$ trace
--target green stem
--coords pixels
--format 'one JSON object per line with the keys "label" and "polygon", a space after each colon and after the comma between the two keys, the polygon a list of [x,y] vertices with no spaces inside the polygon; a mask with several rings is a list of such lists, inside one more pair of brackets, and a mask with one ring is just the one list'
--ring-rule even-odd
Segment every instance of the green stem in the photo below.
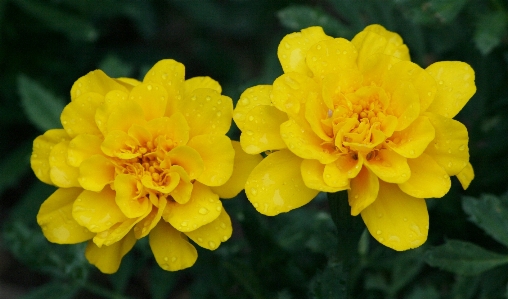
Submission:
{"label": "green stem", "polygon": [[346,191],[342,191],[335,193],[328,193],[328,201],[332,218],[337,228],[338,240],[338,248],[337,255],[339,263],[342,265],[344,292],[346,298],[352,298],[353,278],[352,271],[353,265],[358,262],[358,241],[363,229],[363,224],[359,217],[354,217],[350,215],[350,209]]}

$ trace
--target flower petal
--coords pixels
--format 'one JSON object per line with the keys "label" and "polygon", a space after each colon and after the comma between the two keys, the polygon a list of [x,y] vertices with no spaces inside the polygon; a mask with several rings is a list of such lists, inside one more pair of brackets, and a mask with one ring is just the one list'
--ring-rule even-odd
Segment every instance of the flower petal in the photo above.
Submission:
{"label": "flower petal", "polygon": [[306,103],[305,108],[305,118],[313,132],[322,140],[328,142],[333,142],[333,129],[331,123],[331,119],[328,114],[334,109],[329,109],[321,97],[318,97],[313,100]]}
{"label": "flower petal", "polygon": [[80,134],[74,138],[70,141],[67,153],[67,162],[70,166],[79,167],[83,161],[93,155],[98,154],[102,154],[101,145],[104,140],[100,137],[95,135],[85,134]]}
{"label": "flower petal", "polygon": [[374,24],[368,26],[354,37],[351,42],[353,43],[358,50],[358,63],[361,64],[361,62],[371,55],[381,53],[396,57],[402,60],[410,60],[409,51],[407,47],[403,42],[402,38],[396,33],[388,31],[381,25]]}
{"label": "flower petal", "polygon": [[65,188],[74,187],[81,187],[78,181],[79,169],[76,167],[71,166],[67,164],[67,153],[68,149],[69,141],[62,141],[54,146],[49,155],[50,177],[52,183],[59,187]]}
{"label": "flower petal", "polygon": [[181,166],[185,170],[188,175],[190,180],[193,180],[200,176],[203,171],[204,167],[204,163],[199,153],[193,148],[189,146],[184,145],[173,148],[167,155],[170,159],[172,165],[177,165]]}
{"label": "flower petal", "polygon": [[192,91],[189,98],[185,98],[178,107],[180,112],[184,115],[190,128],[190,137],[205,134],[217,134],[222,135],[227,133],[231,125],[233,106],[231,98],[220,94],[215,90],[207,88],[202,88]]}
{"label": "flower petal", "polygon": [[208,186],[195,182],[192,191],[190,200],[184,204],[180,204],[176,202],[169,201],[167,206],[163,214],[164,219],[179,231],[186,232],[192,231],[215,220],[219,215],[222,210],[222,204],[217,194],[213,193]]}
{"label": "flower petal", "polygon": [[121,106],[128,98],[128,93],[123,91],[117,90],[112,90],[105,95],[104,99],[104,103],[98,107],[95,113],[95,122],[100,131],[105,135],[108,131],[107,126],[108,120],[112,112],[116,111],[117,107]]}
{"label": "flower petal", "polygon": [[471,182],[474,178],[474,171],[472,166],[471,163],[468,163],[465,168],[456,175],[456,176],[460,182],[464,190],[466,190],[469,186]]}
{"label": "flower petal", "polygon": [[474,71],[467,63],[456,61],[444,61],[440,62],[436,62],[425,69],[435,80],[438,84],[437,92],[434,100],[427,110],[427,111],[436,113],[449,118],[453,118],[465,105],[476,92],[475,79],[475,75]]}
{"label": "flower petal", "polygon": [[311,46],[307,53],[306,60],[307,65],[314,75],[317,80],[322,80],[326,74],[335,73],[339,70],[353,69],[357,66],[356,62],[357,58],[357,51],[354,45],[349,41],[343,38],[336,38],[334,39],[326,39],[318,42]]}
{"label": "flower petal", "polygon": [[207,249],[211,250],[215,250],[220,246],[221,242],[225,242],[231,237],[232,233],[232,227],[231,220],[227,212],[223,209],[219,216],[215,220],[208,224],[204,225],[197,229],[193,231],[185,233],[188,237],[200,246]]}
{"label": "flower petal", "polygon": [[324,177],[325,165],[316,160],[303,160],[301,164],[301,172],[302,178],[305,184],[308,188],[325,192],[335,192],[347,189],[349,186],[349,180],[347,179],[344,181],[346,182],[343,186],[337,187],[333,187],[327,184],[323,178]]}
{"label": "flower petal", "polygon": [[234,159],[234,150],[231,144],[231,140],[225,135],[199,135],[191,139],[188,143],[188,145],[197,151],[200,155],[204,163],[204,169],[200,176],[196,180],[208,186],[219,186],[224,184],[230,178],[233,171]]}
{"label": "flower petal", "polygon": [[33,151],[30,160],[31,167],[38,179],[47,184],[53,184],[50,177],[50,170],[49,157],[51,152],[55,145],[63,141],[67,141],[70,139],[68,135],[64,129],[54,129],[46,131],[43,135],[38,136],[33,143]]}
{"label": "flower petal", "polygon": [[166,136],[168,139],[173,141],[175,147],[181,145],[185,145],[189,140],[189,133],[190,129],[188,124],[186,120],[183,115],[179,112],[175,112],[169,117],[164,117],[156,119],[149,121],[146,127],[149,131],[154,137],[159,136]]}
{"label": "flower petal", "polygon": [[122,159],[131,159],[140,156],[139,152],[135,151],[136,147],[140,145],[138,141],[127,133],[123,131],[119,130],[110,131],[106,136],[101,146],[102,152],[108,156],[113,157],[118,157]]}
{"label": "flower petal", "polygon": [[95,122],[95,116],[97,108],[103,104],[104,100],[104,96],[96,93],[87,93],[70,102],[63,110],[60,118],[63,126],[69,136],[74,137],[80,134],[99,134],[101,133]]}
{"label": "flower petal", "polygon": [[93,238],[94,234],[87,229],[81,226],[74,219],[72,215],[72,207],[75,200],[84,189],[78,188],[59,188],[49,197],[44,201],[39,210],[37,217],[37,221],[45,237],[52,243],[65,244],[76,244]]}
{"label": "flower petal", "polygon": [[465,167],[469,161],[468,134],[467,129],[461,122],[433,113],[424,113],[429,119],[435,130],[435,138],[424,152],[431,156],[437,163],[443,167],[450,176],[458,174]]}
{"label": "flower petal", "polygon": [[233,168],[233,172],[229,180],[224,184],[220,186],[212,187],[210,188],[214,193],[218,194],[220,198],[232,198],[239,194],[241,190],[243,190],[248,177],[253,169],[263,160],[262,156],[258,154],[256,155],[251,155],[244,152],[241,147],[240,143],[236,141],[232,141],[232,145],[235,151],[234,164]]}
{"label": "flower petal", "polygon": [[136,102],[142,107],[144,114],[144,118],[147,120],[158,118],[163,116],[166,110],[166,106],[168,101],[168,95],[164,87],[158,84],[154,83],[141,83],[132,89],[129,95],[129,99]]}
{"label": "flower petal", "polygon": [[115,173],[115,167],[113,163],[107,158],[102,155],[93,155],[87,159],[82,162],[79,168],[79,175],[78,180],[80,184],[84,189],[97,192],[102,190],[104,186],[114,181]]}
{"label": "flower petal", "polygon": [[107,133],[115,130],[119,130],[127,132],[133,124],[144,125],[146,122],[143,110],[141,106],[136,102],[132,100],[125,100],[122,104],[117,106],[114,111],[112,111],[107,120]]}
{"label": "flower petal", "polygon": [[122,91],[127,92],[127,89],[122,85],[117,82],[113,79],[106,75],[103,71],[99,70],[95,70],[90,72],[86,75],[78,79],[73,85],[70,92],[72,101],[85,94],[90,92],[99,94],[104,96],[112,90],[118,90]]}
{"label": "flower petal", "polygon": [[351,207],[351,215],[356,216],[376,200],[379,190],[379,181],[376,175],[366,167],[362,167],[361,171],[360,171],[356,177],[352,179],[350,185],[351,187],[348,191],[348,200]]}
{"label": "flower petal", "polygon": [[151,231],[160,221],[164,210],[167,204],[167,201],[165,197],[159,197],[158,207],[153,207],[151,211],[148,215],[135,225],[134,232],[136,239],[140,239],[148,235]]}
{"label": "flower petal", "polygon": [[170,194],[175,201],[180,204],[185,204],[190,200],[193,188],[193,184],[190,179],[185,170],[181,166],[177,165],[173,165],[170,170],[179,174],[179,183],[175,188]]}
{"label": "flower petal", "polygon": [[296,117],[300,111],[301,104],[311,100],[315,100],[315,99],[319,93],[319,88],[315,81],[310,77],[294,72],[284,74],[277,78],[273,83],[272,93],[270,98],[274,106],[280,110],[287,113],[291,116]]}
{"label": "flower petal", "polygon": [[413,121],[417,119],[420,114],[420,101],[419,96],[417,92],[413,86],[409,83],[401,83],[393,92],[391,96],[389,109],[387,110],[389,114],[396,116],[398,119],[397,125],[394,131],[399,131],[404,129],[408,127]]}
{"label": "flower petal", "polygon": [[265,215],[272,216],[300,207],[308,203],[318,194],[318,190],[314,190],[307,187],[302,179],[301,168],[302,159],[298,157],[288,150],[282,150],[270,154],[253,169],[246,183],[245,190],[248,198],[255,208],[261,213]]}
{"label": "flower petal", "polygon": [[178,271],[192,266],[197,259],[197,252],[194,246],[189,243],[186,236],[164,221],[159,221],[158,225],[153,229],[149,235],[149,243],[152,251],[157,262],[162,269],[169,271]]}
{"label": "flower petal", "polygon": [[97,233],[111,228],[115,224],[127,220],[125,216],[118,207],[115,201],[115,192],[108,187],[103,189],[101,192],[94,192],[85,190],[78,195],[77,200],[73,203],[72,214],[73,218],[82,226],[85,227],[92,232]]}
{"label": "flower petal", "polygon": [[360,213],[371,235],[382,244],[395,250],[400,251],[418,247],[426,241],[428,233],[429,217],[424,199],[416,198],[410,196],[400,190],[396,184],[390,184],[380,181],[379,192],[376,200]]}
{"label": "flower petal", "polygon": [[271,102],[270,97],[272,90],[272,85],[256,85],[258,86],[251,87],[245,90],[241,95],[234,110],[233,117],[236,124],[241,131],[245,131],[244,125],[247,120],[247,116],[248,112],[259,105],[265,105],[272,106]]}
{"label": "flower petal", "polygon": [[[391,79],[387,75],[392,67],[402,61],[400,59],[393,56],[378,53],[364,58],[365,59],[359,60],[358,67],[363,75],[362,86],[383,86],[386,79]],[[406,81],[401,81],[407,84],[409,83]]]}
{"label": "flower petal", "polygon": [[312,76],[312,74],[306,63],[306,58],[308,50],[319,41],[332,39],[332,37],[326,35],[321,27],[316,26],[303,29],[299,32],[292,33],[285,36],[281,41],[279,45],[277,54],[280,62],[285,73],[293,72],[297,72],[304,75]]}
{"label": "flower petal", "polygon": [[444,196],[449,190],[451,186],[451,181],[449,176],[444,169],[427,154],[423,154],[415,159],[408,159],[407,161],[411,171],[411,176],[406,182],[399,184],[401,190],[411,196],[419,198],[439,198]]}
{"label": "flower petal", "polygon": [[420,156],[435,137],[435,130],[428,118],[424,116],[420,116],[408,127],[402,131],[394,132],[391,138],[387,141],[386,145],[391,149],[400,155],[407,158],[415,158]]}
{"label": "flower petal", "polygon": [[411,172],[406,158],[389,149],[382,149],[377,152],[376,157],[369,160],[365,158],[365,165],[375,174],[382,180],[389,183],[402,183],[408,180],[410,176]]}
{"label": "flower petal", "polygon": [[147,214],[151,207],[151,204],[148,198],[143,193],[143,187],[137,178],[131,175],[127,174],[117,174],[114,180],[114,188],[116,191],[116,197],[115,199],[118,206],[125,215],[129,218],[136,218],[141,216]]}
{"label": "flower petal", "polygon": [[185,69],[184,65],[172,59],[166,59],[158,62],[147,72],[143,80],[146,83],[156,83],[162,85],[166,91],[168,96],[168,101],[164,115],[170,116],[177,111],[178,103],[183,100],[184,90]]}
{"label": "flower petal", "polygon": [[85,250],[85,256],[89,262],[97,267],[102,273],[109,274],[115,273],[119,269],[121,262],[122,258],[132,249],[135,244],[136,240],[132,232],[127,234],[123,239],[109,246],[104,246],[100,247],[100,248],[91,241],[89,241]]}
{"label": "flower petal", "polygon": [[205,88],[212,89],[216,91],[220,94],[222,91],[222,89],[219,83],[215,80],[211,78],[206,76],[201,76],[203,77],[195,77],[185,80],[184,85],[184,98],[190,98],[191,93],[195,90],[201,88]]}
{"label": "flower petal", "polygon": [[279,126],[288,119],[287,115],[273,106],[263,105],[259,105],[250,110],[247,114],[247,119],[243,124],[243,130],[240,139],[242,147],[248,154],[257,154],[269,150],[276,150],[286,148],[286,145],[281,137]]}

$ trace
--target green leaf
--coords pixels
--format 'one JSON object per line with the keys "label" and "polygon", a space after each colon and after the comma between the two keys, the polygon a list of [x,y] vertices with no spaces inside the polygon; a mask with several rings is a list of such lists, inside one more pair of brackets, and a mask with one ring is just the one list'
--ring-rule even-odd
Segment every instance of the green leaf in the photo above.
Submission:
{"label": "green leaf", "polygon": [[449,23],[453,21],[461,11],[464,6],[467,2],[467,0],[394,0],[395,3],[399,5],[404,14],[415,22],[422,24],[445,23]]}
{"label": "green leaf", "polygon": [[453,286],[450,299],[471,299],[475,296],[478,289],[479,281],[480,283],[479,277],[462,276],[458,276]]}
{"label": "green leaf", "polygon": [[79,289],[76,285],[67,284],[59,281],[55,281],[43,285],[32,291],[20,299],[45,299],[49,298],[56,299],[70,299],[74,297]]}
{"label": "green leaf", "polygon": [[471,243],[455,240],[449,240],[443,245],[433,248],[426,252],[425,257],[425,261],[430,265],[444,270],[453,272],[462,275],[476,275],[501,265],[508,264],[508,256],[489,251]]}
{"label": "green leaf", "polygon": [[481,53],[485,55],[491,52],[495,47],[499,45],[502,39],[506,33],[506,29],[508,24],[508,19],[505,13],[501,11],[494,11],[479,17],[477,24],[476,25],[475,32],[473,37],[477,48],[479,49]]}
{"label": "green leaf", "polygon": [[18,91],[24,111],[30,120],[36,127],[42,131],[44,131],[55,128],[61,128],[60,119],[60,115],[65,105],[63,100],[55,96],[49,91],[37,82],[34,80],[22,74],[20,74],[17,81]]}
{"label": "green leaf", "polygon": [[150,283],[150,292],[153,299],[162,299],[169,298],[169,294],[176,285],[178,276],[177,277],[177,273],[165,271],[161,269],[158,265],[154,265],[156,266],[151,267],[149,283]]}
{"label": "green leaf", "polygon": [[15,0],[14,3],[15,3],[28,14],[39,20],[43,26],[46,26],[55,31],[66,35],[70,40],[85,41],[92,42],[98,38],[98,32],[90,22],[86,19],[55,7],[47,3],[31,0]]}
{"label": "green leaf", "polygon": [[32,147],[31,146],[31,142],[24,142],[3,158],[0,162],[0,168],[4,174],[0,178],[0,195],[8,188],[14,185],[26,174],[29,169],[29,160]]}
{"label": "green leaf", "polygon": [[252,269],[242,262],[235,260],[229,260],[231,261],[224,262],[223,266],[235,279],[237,283],[241,285],[250,296],[251,298],[256,299],[260,299],[265,298],[262,292],[261,282]]}
{"label": "green leaf", "polygon": [[319,8],[315,8],[304,5],[292,5],[279,11],[277,15],[282,25],[289,29],[298,30],[312,26],[319,26],[323,27],[324,31],[333,36],[337,36],[349,38],[353,37],[353,32],[348,28]]}
{"label": "green leaf", "polygon": [[485,194],[479,198],[467,197],[463,197],[462,206],[465,212],[471,217],[468,219],[486,231],[486,233],[496,240],[508,247],[508,196],[506,196],[499,198],[495,196]]}
{"label": "green leaf", "polygon": [[107,55],[99,64],[98,68],[105,72],[108,76],[114,78],[125,77],[129,77],[133,70],[133,65],[123,61],[115,55]]}
{"label": "green leaf", "polygon": [[340,263],[332,263],[327,266],[322,272],[317,274],[312,280],[309,287],[310,293],[310,298],[317,299],[325,299],[330,298],[343,299],[347,298],[347,294],[346,285],[347,275],[344,271]]}

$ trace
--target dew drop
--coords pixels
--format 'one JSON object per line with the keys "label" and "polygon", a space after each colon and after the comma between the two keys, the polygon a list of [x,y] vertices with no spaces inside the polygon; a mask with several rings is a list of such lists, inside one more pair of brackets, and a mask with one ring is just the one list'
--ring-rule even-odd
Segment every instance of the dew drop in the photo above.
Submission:
{"label": "dew drop", "polygon": [[185,221],[181,223],[182,228],[183,227],[187,227],[188,226],[188,222]]}
{"label": "dew drop", "polygon": [[255,208],[259,207],[259,205],[256,201],[256,203],[253,203],[253,205]]}
{"label": "dew drop", "polygon": [[377,216],[378,218],[382,218],[383,216],[382,212],[381,214],[380,212]]}
{"label": "dew drop", "polygon": [[252,188],[251,191],[252,194],[255,195],[257,194],[257,189],[256,188]]}
{"label": "dew drop", "polygon": [[209,212],[208,209],[207,209],[203,207],[201,208],[200,208],[199,212],[200,214],[205,215]]}
{"label": "dew drop", "polygon": [[224,242],[228,240],[229,239],[228,236],[224,235],[222,239]]}
{"label": "dew drop", "polygon": [[462,151],[465,150],[465,145],[461,145],[458,149],[460,150],[458,151]]}
{"label": "dew drop", "polygon": [[211,249],[214,249],[216,245],[213,241],[209,241],[209,243],[208,243]]}
{"label": "dew drop", "polygon": [[216,210],[220,212],[222,209],[222,207],[221,206],[217,206],[216,209]]}
{"label": "dew drop", "polygon": [[254,134],[251,130],[247,130],[245,133],[250,136],[252,136]]}
{"label": "dew drop", "polygon": [[248,120],[251,121],[255,120],[254,119],[254,117],[253,116],[249,116]]}
{"label": "dew drop", "polygon": [[198,238],[198,242],[203,242],[203,239],[202,238]]}
{"label": "dew drop", "polygon": [[415,154],[415,151],[414,150],[410,150],[410,154],[413,155]]}
{"label": "dew drop", "polygon": [[147,89],[150,91],[151,91],[153,87],[151,86],[153,85],[147,85]]}
{"label": "dew drop", "polygon": [[378,241],[383,242],[384,240],[384,238],[382,237],[378,239],[380,240]]}
{"label": "dew drop", "polygon": [[211,99],[211,97],[210,96],[206,96],[205,100],[206,98],[206,101],[210,101]]}
{"label": "dew drop", "polygon": [[164,261],[168,262],[167,261],[170,259],[168,257],[164,257]]}
{"label": "dew drop", "polygon": [[175,261],[176,263],[177,257],[173,256],[171,260],[174,264]]}
{"label": "dew drop", "polygon": [[354,198],[356,199],[360,196],[357,195],[355,195]]}
{"label": "dew drop", "polygon": [[377,230],[376,234],[379,235],[382,233],[381,230]]}
{"label": "dew drop", "polygon": [[408,219],[407,218],[403,218],[403,221],[407,222]]}

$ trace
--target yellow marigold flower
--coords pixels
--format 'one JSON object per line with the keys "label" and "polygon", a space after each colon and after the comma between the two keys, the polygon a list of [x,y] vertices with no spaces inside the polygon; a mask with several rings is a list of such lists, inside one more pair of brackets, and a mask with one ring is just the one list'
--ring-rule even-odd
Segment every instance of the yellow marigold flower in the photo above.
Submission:
{"label": "yellow marigold flower", "polygon": [[242,132],[240,140],[242,148],[251,155],[274,150],[251,173],[245,187],[247,196],[257,210],[266,215],[275,215],[305,205],[321,191],[332,192],[347,190],[352,215],[361,215],[371,235],[384,245],[397,250],[405,250],[419,246],[426,241],[428,230],[428,214],[424,198],[443,197],[451,187],[450,176],[456,175],[466,189],[474,176],[472,167],[469,163],[468,132],[464,124],[452,119],[475,93],[474,72],[467,63],[453,61],[437,62],[424,69],[410,61],[409,51],[398,34],[388,31],[380,25],[370,25],[350,40],[328,37],[320,27],[311,27],[284,37],[279,45],[278,54],[284,73],[270,85],[261,85],[249,88],[242,94],[234,112],[234,120]]}
{"label": "yellow marigold flower", "polygon": [[49,130],[34,140],[31,167],[40,181],[60,187],[41,205],[37,220],[48,240],[55,243],[72,244],[89,240],[85,254],[88,260],[106,274],[116,272],[124,255],[129,252],[137,240],[148,235],[151,249],[158,264],[165,270],[174,271],[192,266],[197,258],[197,251],[187,238],[202,247],[213,250],[230,238],[232,231],[231,221],[218,197],[231,198],[242,190],[249,172],[262,158],[244,154],[237,142],[232,141],[225,135],[231,125],[233,106],[230,98],[221,94],[221,86],[210,77],[197,77],[185,80],[184,65],[173,60],[162,60],[153,66],[141,82],[128,78],[112,79],[99,70],[93,71],[77,80],[71,88],[71,101],[64,109],[61,115],[62,129]]}

